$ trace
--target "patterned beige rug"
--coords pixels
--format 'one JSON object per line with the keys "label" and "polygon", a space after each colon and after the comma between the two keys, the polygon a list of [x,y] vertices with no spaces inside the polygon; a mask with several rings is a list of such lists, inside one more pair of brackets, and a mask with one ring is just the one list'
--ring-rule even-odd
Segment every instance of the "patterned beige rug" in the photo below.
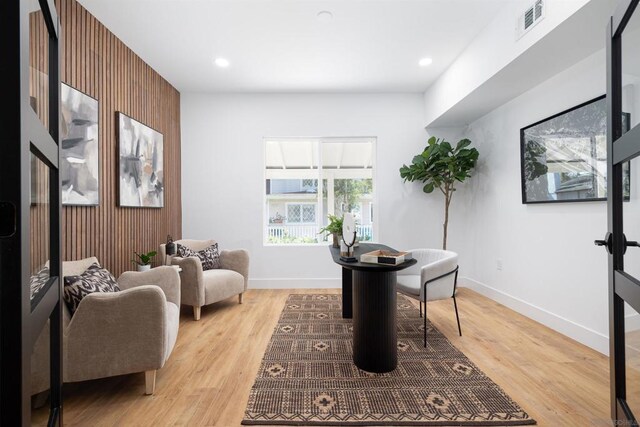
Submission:
{"label": "patterned beige rug", "polygon": [[391,373],[373,374],[359,370],[352,362],[351,320],[341,318],[341,295],[290,295],[266,351],[256,380],[250,394],[243,424],[248,425],[521,425],[536,423],[492,381],[446,339],[436,328],[428,323],[428,347],[424,349],[422,338],[422,320],[417,309],[404,297],[398,294],[398,368]]}

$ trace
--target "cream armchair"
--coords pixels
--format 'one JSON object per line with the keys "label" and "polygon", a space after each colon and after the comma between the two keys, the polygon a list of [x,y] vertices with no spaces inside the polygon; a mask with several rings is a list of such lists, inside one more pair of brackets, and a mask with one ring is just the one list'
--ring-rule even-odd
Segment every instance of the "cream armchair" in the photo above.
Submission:
{"label": "cream armchair", "polygon": [[[179,327],[180,279],[176,268],[164,266],[145,272],[125,272],[117,280],[121,291],[112,293],[91,293],[83,299],[72,317],[64,303],[63,324],[63,370],[64,382],[74,382],[140,372],[145,372],[145,393],[149,395],[154,393],[156,371],[163,367],[174,347]],[[32,359],[32,394],[39,393],[49,388],[49,327],[48,324],[36,343]],[[87,268],[98,260],[95,257],[63,263],[63,276],[81,275]]]}
{"label": "cream armchair", "polygon": [[[181,269],[180,275],[181,279],[181,303],[193,307],[194,320],[199,320],[201,316],[201,307],[238,295],[239,303],[242,304],[243,294],[247,288],[248,282],[249,256],[247,250],[221,250],[220,255],[220,268],[203,271],[200,260],[196,257],[181,258],[176,256],[172,257],[167,257],[164,243],[159,248],[160,259],[167,264],[178,265]],[[195,251],[200,251],[217,242],[213,240],[184,240],[174,241]]]}

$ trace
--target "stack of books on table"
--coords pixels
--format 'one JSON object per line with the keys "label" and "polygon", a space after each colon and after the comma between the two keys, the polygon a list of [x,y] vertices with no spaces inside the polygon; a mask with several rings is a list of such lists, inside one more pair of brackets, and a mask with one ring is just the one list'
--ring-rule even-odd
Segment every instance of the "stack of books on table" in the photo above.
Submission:
{"label": "stack of books on table", "polygon": [[360,262],[365,263],[377,264],[392,265],[399,265],[413,258],[411,252],[394,251],[382,250],[377,250],[360,255]]}

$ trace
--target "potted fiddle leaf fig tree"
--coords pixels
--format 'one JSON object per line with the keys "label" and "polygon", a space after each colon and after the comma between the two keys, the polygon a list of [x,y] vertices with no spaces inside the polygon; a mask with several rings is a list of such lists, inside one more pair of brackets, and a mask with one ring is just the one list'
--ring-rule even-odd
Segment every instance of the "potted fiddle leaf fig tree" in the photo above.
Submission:
{"label": "potted fiddle leaf fig tree", "polygon": [[471,172],[476,165],[479,154],[478,150],[472,147],[469,139],[462,139],[454,147],[443,138],[430,137],[426,148],[419,154],[415,156],[409,166],[403,165],[400,169],[400,176],[406,181],[418,181],[424,184],[423,189],[424,193],[431,193],[437,188],[444,196],[444,215],[442,248],[447,249],[447,241],[449,217],[449,209],[453,195],[456,190],[456,184],[461,183],[471,176]]}

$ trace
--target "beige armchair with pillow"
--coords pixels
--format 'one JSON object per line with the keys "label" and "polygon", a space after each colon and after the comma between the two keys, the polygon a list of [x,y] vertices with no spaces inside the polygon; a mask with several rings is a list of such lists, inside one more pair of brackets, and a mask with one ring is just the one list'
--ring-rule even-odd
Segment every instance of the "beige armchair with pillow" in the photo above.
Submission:
{"label": "beige armchair with pillow", "polygon": [[[140,372],[145,372],[146,394],[154,394],[156,370],[162,368],[171,353],[176,341],[179,326],[180,278],[176,268],[164,266],[145,272],[125,272],[116,280],[121,291],[90,293],[83,298],[72,316],[65,304],[63,318],[63,368],[64,382],[74,382]],[[48,325],[37,341],[32,358],[32,395],[49,389],[49,366],[48,353],[49,329]],[[93,264],[99,262],[95,257],[63,263],[63,276],[80,276]]]}
{"label": "beige armchair with pillow", "polygon": [[[247,288],[248,282],[249,256],[247,250],[220,250],[220,268],[203,270],[201,261],[196,257],[181,258],[177,256],[167,257],[164,243],[159,248],[160,259],[167,264],[178,265],[182,269],[180,273],[181,281],[181,303],[193,307],[194,320],[199,320],[201,315],[201,307],[223,300],[235,295],[239,295],[239,303],[242,303],[243,294]],[[174,242],[195,251],[201,251],[216,243],[214,240],[191,240],[185,239]]]}

